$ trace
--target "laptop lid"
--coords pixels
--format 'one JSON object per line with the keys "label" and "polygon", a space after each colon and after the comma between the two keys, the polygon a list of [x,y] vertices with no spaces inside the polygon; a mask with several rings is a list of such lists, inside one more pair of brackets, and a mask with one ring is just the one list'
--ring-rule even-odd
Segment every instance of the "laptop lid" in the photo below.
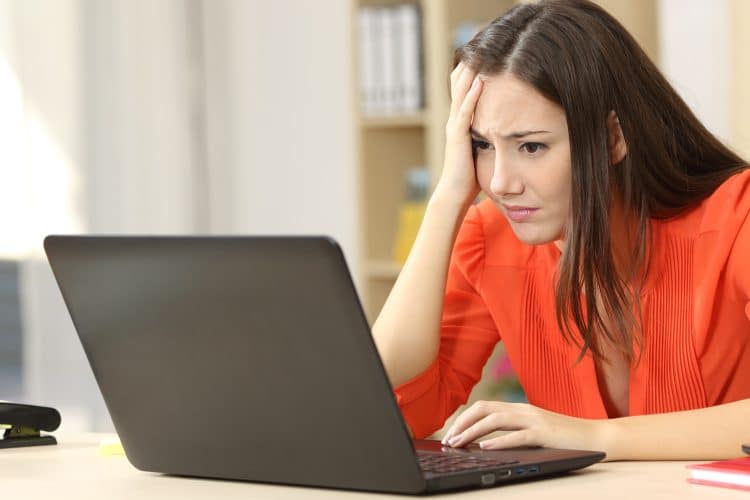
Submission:
{"label": "laptop lid", "polygon": [[48,236],[44,245],[55,276],[130,463],[142,470],[172,474],[391,492],[414,493],[425,490],[425,480],[414,457],[413,447],[372,339],[340,247],[331,239],[323,237],[142,237]]}

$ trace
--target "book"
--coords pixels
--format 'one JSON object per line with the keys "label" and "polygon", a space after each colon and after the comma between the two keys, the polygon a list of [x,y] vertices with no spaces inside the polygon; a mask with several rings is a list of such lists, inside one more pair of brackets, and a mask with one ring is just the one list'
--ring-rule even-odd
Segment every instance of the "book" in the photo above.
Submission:
{"label": "book", "polygon": [[695,464],[686,466],[690,471],[689,483],[717,486],[750,491],[750,457],[746,457],[736,459],[724,460],[700,464]]}

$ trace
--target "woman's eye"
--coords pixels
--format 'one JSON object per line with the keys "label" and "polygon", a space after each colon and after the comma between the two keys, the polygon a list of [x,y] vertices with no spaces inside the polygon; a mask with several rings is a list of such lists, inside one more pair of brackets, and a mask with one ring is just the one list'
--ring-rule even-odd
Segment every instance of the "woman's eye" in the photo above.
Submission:
{"label": "woman's eye", "polygon": [[473,139],[472,142],[472,148],[475,150],[481,149],[482,150],[486,150],[490,148],[490,144],[487,142]]}
{"label": "woman's eye", "polygon": [[545,145],[541,143],[528,142],[521,145],[521,149],[524,149],[527,153],[532,154],[534,154],[547,147]]}

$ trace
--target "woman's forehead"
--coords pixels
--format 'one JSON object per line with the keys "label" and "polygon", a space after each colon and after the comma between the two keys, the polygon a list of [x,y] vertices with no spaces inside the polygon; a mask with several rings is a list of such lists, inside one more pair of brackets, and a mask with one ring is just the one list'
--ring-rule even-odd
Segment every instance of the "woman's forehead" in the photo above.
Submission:
{"label": "woman's forehead", "polygon": [[485,137],[492,138],[508,135],[522,131],[533,130],[547,130],[551,132],[561,132],[567,130],[567,126],[564,110],[558,105],[545,97],[530,85],[514,76],[507,73],[488,77],[481,76],[483,83],[482,91],[475,110],[472,128]]}

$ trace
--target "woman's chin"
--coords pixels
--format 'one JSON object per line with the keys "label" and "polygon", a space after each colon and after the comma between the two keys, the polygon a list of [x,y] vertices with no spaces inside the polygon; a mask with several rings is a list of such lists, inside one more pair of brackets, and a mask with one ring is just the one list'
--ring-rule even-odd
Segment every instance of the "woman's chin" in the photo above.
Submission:
{"label": "woman's chin", "polygon": [[529,224],[523,224],[525,225],[510,223],[517,238],[523,243],[529,245],[541,245],[553,242],[559,239],[559,231],[545,231],[537,227],[533,227]]}

